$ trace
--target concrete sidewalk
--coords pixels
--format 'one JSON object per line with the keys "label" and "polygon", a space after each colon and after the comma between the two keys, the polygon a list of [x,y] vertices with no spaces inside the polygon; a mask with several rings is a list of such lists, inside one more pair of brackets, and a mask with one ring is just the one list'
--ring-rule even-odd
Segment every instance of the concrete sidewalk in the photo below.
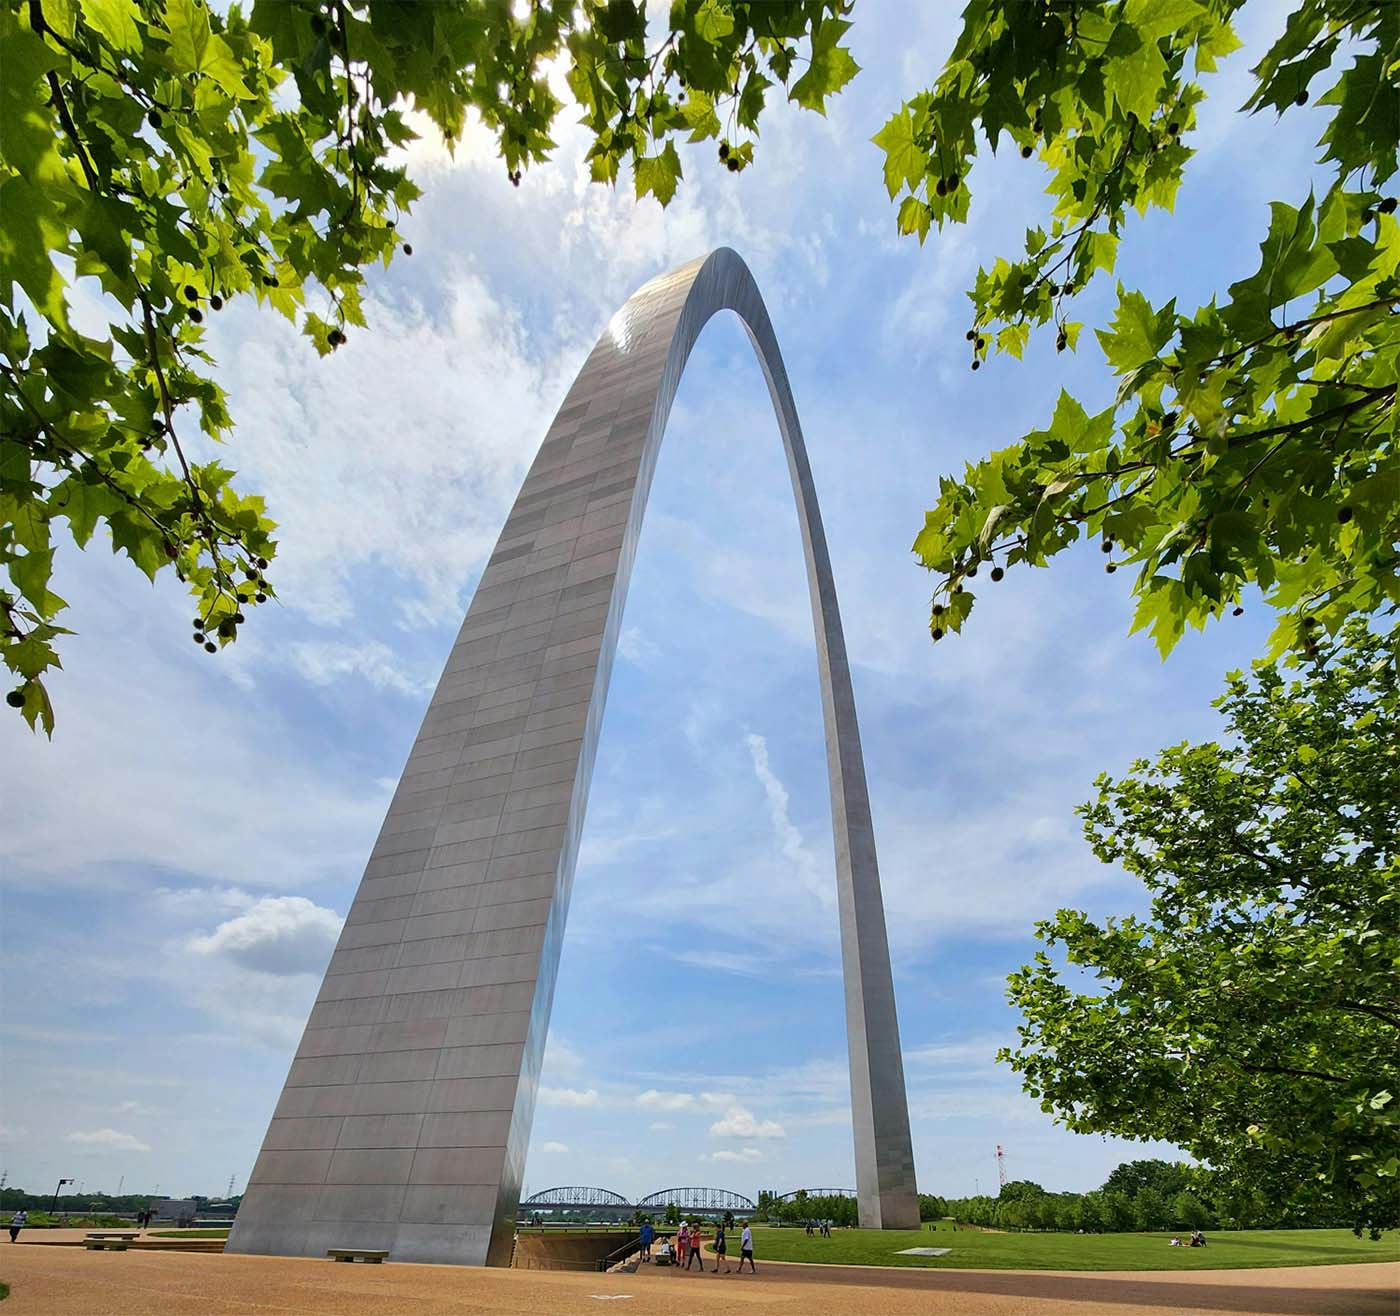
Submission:
{"label": "concrete sidewalk", "polygon": [[749,1316],[774,1310],[807,1316],[1172,1316],[1234,1313],[1240,1316],[1395,1316],[1400,1285],[1400,1263],[1181,1273],[1092,1273],[980,1271],[864,1271],[856,1267],[760,1266],[757,1276],[644,1268],[633,1274],[600,1275],[387,1263],[377,1267],[295,1258],[165,1252],[90,1253],[73,1247],[0,1246],[0,1275],[12,1288],[3,1316],[350,1316],[461,1316],[509,1312],[564,1316],[600,1311],[599,1303],[620,1303],[628,1316]]}

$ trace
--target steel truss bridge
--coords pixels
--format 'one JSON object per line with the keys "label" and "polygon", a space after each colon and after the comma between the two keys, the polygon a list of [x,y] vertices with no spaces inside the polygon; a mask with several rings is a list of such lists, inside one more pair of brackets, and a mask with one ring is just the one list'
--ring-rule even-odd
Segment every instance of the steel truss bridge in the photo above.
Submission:
{"label": "steel truss bridge", "polygon": [[749,1198],[726,1190],[697,1187],[682,1187],[662,1190],[641,1199],[637,1204],[638,1208],[644,1210],[664,1209],[673,1203],[682,1211],[689,1211],[698,1213],[751,1212],[756,1210],[756,1204]]}
{"label": "steel truss bridge", "polygon": [[648,1195],[633,1203],[624,1196],[603,1188],[586,1186],[558,1186],[538,1192],[521,1201],[518,1214],[525,1216],[538,1212],[592,1213],[630,1216],[634,1211],[661,1212],[674,1203],[681,1212],[703,1215],[721,1215],[725,1212],[752,1213],[757,1209],[754,1201],[740,1194],[716,1188],[698,1187],[669,1188]]}
{"label": "steel truss bridge", "polygon": [[601,1208],[613,1211],[625,1210],[629,1213],[636,1208],[626,1197],[602,1188],[583,1186],[561,1186],[547,1189],[534,1194],[520,1203],[520,1211],[551,1210],[584,1210]]}
{"label": "steel truss bridge", "polygon": [[797,1200],[800,1195],[806,1198],[821,1198],[838,1197],[855,1199],[857,1195],[857,1190],[849,1188],[809,1188],[785,1193],[776,1200],[780,1202],[789,1202]]}

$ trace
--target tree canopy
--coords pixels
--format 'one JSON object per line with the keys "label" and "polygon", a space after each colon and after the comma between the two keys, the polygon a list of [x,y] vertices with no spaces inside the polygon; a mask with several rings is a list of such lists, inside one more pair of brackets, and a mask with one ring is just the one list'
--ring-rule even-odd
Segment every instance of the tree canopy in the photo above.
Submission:
{"label": "tree canopy", "polygon": [[[9,582],[0,591],[0,655],[18,683],[6,697],[33,726],[54,727],[44,673],[58,664],[65,602],[50,589],[54,554],[65,537],[86,546],[99,525],[148,577],[169,568],[188,584],[196,601],[192,639],[211,652],[235,640],[248,612],[272,597],[273,525],[258,494],[238,492],[225,465],[193,459],[192,433],[223,440],[234,426],[204,341],[206,316],[247,295],[297,323],[322,355],[334,351],[364,319],[365,269],[413,251],[397,227],[419,191],[405,173],[402,149],[426,122],[454,143],[471,113],[495,135],[511,181],[551,150],[550,127],[562,107],[548,77],[559,66],[595,140],[589,154],[594,178],[612,182],[629,162],[637,194],[670,200],[682,171],[674,140],[719,139],[720,166],[737,171],[753,161],[753,135],[765,101],[778,94],[815,111],[857,71],[843,43],[845,0],[676,0],[660,40],[649,47],[645,8],[635,0],[265,0],[217,7],[202,0],[0,0],[0,558]],[[75,280],[86,276],[99,282],[110,328],[85,334],[71,315]]]}
{"label": "tree canopy", "polygon": [[[1248,1202],[1243,1210],[1225,1193],[1214,1171],[1201,1166],[1157,1160],[1138,1160],[1119,1164],[1099,1189],[1086,1193],[1048,1191],[1032,1181],[1013,1181],[1001,1186],[996,1197],[982,1195],[945,1201],[943,1213],[971,1224],[1017,1230],[1080,1231],[1090,1233],[1172,1228],[1203,1229],[1224,1223],[1236,1229],[1273,1225],[1286,1218],[1265,1203]],[[1333,1223],[1326,1214],[1308,1223]]]}
{"label": "tree canopy", "polygon": [[[1400,1224],[1400,884],[1400,635],[1377,635],[1353,620],[1337,644],[1290,681],[1270,662],[1231,676],[1218,706],[1226,724],[1221,742],[1170,747],[1121,778],[1100,777],[1097,798],[1080,810],[1094,855],[1141,880],[1151,900],[1149,913],[1099,921],[1067,908],[1036,928],[1045,949],[1010,979],[1009,997],[1022,1013],[1019,1046],[1003,1053],[1044,1108],[1072,1130],[1171,1140],[1217,1170],[1217,1192],[1241,1200],[1263,1196],[1295,1210],[1297,1220],[1341,1210],[1356,1229]],[[1184,1184],[1146,1184],[1161,1195]]]}
{"label": "tree canopy", "polygon": [[[0,564],[0,654],[19,684],[6,697],[34,725],[54,725],[44,673],[57,664],[64,602],[50,588],[54,553],[66,536],[85,546],[100,524],[147,576],[173,569],[196,597],[193,641],[212,651],[235,640],[249,610],[272,597],[273,526],[257,493],[239,493],[227,466],[191,457],[190,434],[223,440],[234,425],[205,347],[205,316],[248,294],[295,321],[324,355],[362,324],[366,269],[412,251],[397,227],[417,195],[400,151],[426,121],[453,143],[471,113],[495,135],[510,179],[547,157],[560,104],[548,74],[558,67],[591,135],[592,177],[611,184],[627,164],[637,194],[669,202],[683,173],[675,142],[718,139],[718,165],[736,171],[752,163],[760,117],[775,95],[817,112],[859,71],[844,43],[854,0],[676,0],[650,32],[639,0],[263,0],[216,9],[199,0],[0,0],[0,208]],[[1136,618],[1167,652],[1185,629],[1236,609],[1253,586],[1280,612],[1273,650],[1312,648],[1318,633],[1399,602],[1400,467],[1395,456],[1400,237],[1392,185],[1400,146],[1400,6],[1345,0],[1297,0],[1282,35],[1257,66],[1247,111],[1284,113],[1311,100],[1326,109],[1322,162],[1333,180],[1321,196],[1302,191],[1272,203],[1258,266],[1192,313],[1120,286],[1115,316],[1095,334],[1120,387],[1103,409],[1063,394],[1046,425],[942,482],[914,552],[939,577],[930,617],[934,639],[962,628],[974,604],[973,578],[1048,560],[1081,538],[1099,538],[1107,571],[1135,570]],[[1171,207],[1187,167],[1205,76],[1239,45],[1230,24],[1247,0],[971,0],[958,41],[933,85],[904,103],[876,136],[900,231],[925,239],[934,225],[967,220],[978,151],[1011,147],[1049,170],[1050,217],[1027,231],[1024,254],[978,272],[969,337],[974,370],[991,350],[1020,356],[1034,330],[1051,326],[1061,351],[1079,343],[1074,298],[1113,265],[1132,212]],[[71,322],[73,280],[98,280],[111,329],[86,335]]]}
{"label": "tree canopy", "polygon": [[[1271,205],[1257,263],[1208,305],[1192,309],[1118,285],[1116,313],[1094,334],[1119,387],[1106,408],[1062,394],[1046,424],[941,482],[913,551],[938,578],[930,619],[934,639],[962,628],[971,611],[979,568],[996,582],[1014,565],[1041,566],[1080,539],[1099,539],[1107,571],[1135,570],[1135,628],[1149,628],[1164,655],[1190,626],[1236,610],[1253,586],[1280,612],[1271,651],[1310,649],[1319,626],[1335,635],[1348,617],[1400,604],[1400,462],[1395,451],[1400,341],[1400,229],[1393,192],[1400,141],[1400,5],[1349,0],[1303,0],[1292,7],[1283,33],[1257,65],[1246,111],[1283,115],[1311,101],[1325,109],[1321,164],[1331,181],[1320,196],[1301,183]],[[1038,158],[1049,174],[1050,215],[1027,231],[1023,255],[980,269],[971,293],[970,356],[975,371],[991,350],[1019,357],[1036,329],[1054,330],[1057,350],[1075,349],[1083,326],[1073,318],[1075,298],[1098,277],[1111,273],[1132,214],[1172,207],[1190,159],[1205,75],[1240,44],[1230,24],[1246,0],[1131,0],[1100,4],[971,0],[959,40],[934,85],[902,105],[877,136],[901,232],[925,239],[933,225],[966,220],[979,142]]]}

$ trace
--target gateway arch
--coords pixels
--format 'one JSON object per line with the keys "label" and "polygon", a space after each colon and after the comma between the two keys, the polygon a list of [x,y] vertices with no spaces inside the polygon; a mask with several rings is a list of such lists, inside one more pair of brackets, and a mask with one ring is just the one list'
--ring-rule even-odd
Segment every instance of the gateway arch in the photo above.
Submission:
{"label": "gateway arch", "polygon": [[866,1228],[918,1227],[918,1208],[902,1063],[875,845],[849,670],[828,553],[798,417],[768,313],[746,264],[730,249],[720,249],[642,286],[612,319],[571,388],[532,464],[479,584],[403,772],[281,1094],[229,1239],[228,1251],[323,1257],[329,1247],[387,1248],[394,1260],[507,1265],[590,779],[630,572],[663,431],[685,363],[705,323],[720,310],[735,311],[748,329],[774,403],[796,498],[813,612],[831,791],[860,1221]]}

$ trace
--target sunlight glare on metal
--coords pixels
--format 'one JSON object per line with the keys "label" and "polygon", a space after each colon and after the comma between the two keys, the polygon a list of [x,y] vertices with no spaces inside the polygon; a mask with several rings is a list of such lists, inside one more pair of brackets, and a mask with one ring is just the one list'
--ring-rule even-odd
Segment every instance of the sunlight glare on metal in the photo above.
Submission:
{"label": "sunlight glare on metal", "polygon": [[629,311],[629,306],[625,305],[610,318],[608,325],[608,332],[616,349],[623,353],[628,352],[637,336],[634,323],[633,316]]}

